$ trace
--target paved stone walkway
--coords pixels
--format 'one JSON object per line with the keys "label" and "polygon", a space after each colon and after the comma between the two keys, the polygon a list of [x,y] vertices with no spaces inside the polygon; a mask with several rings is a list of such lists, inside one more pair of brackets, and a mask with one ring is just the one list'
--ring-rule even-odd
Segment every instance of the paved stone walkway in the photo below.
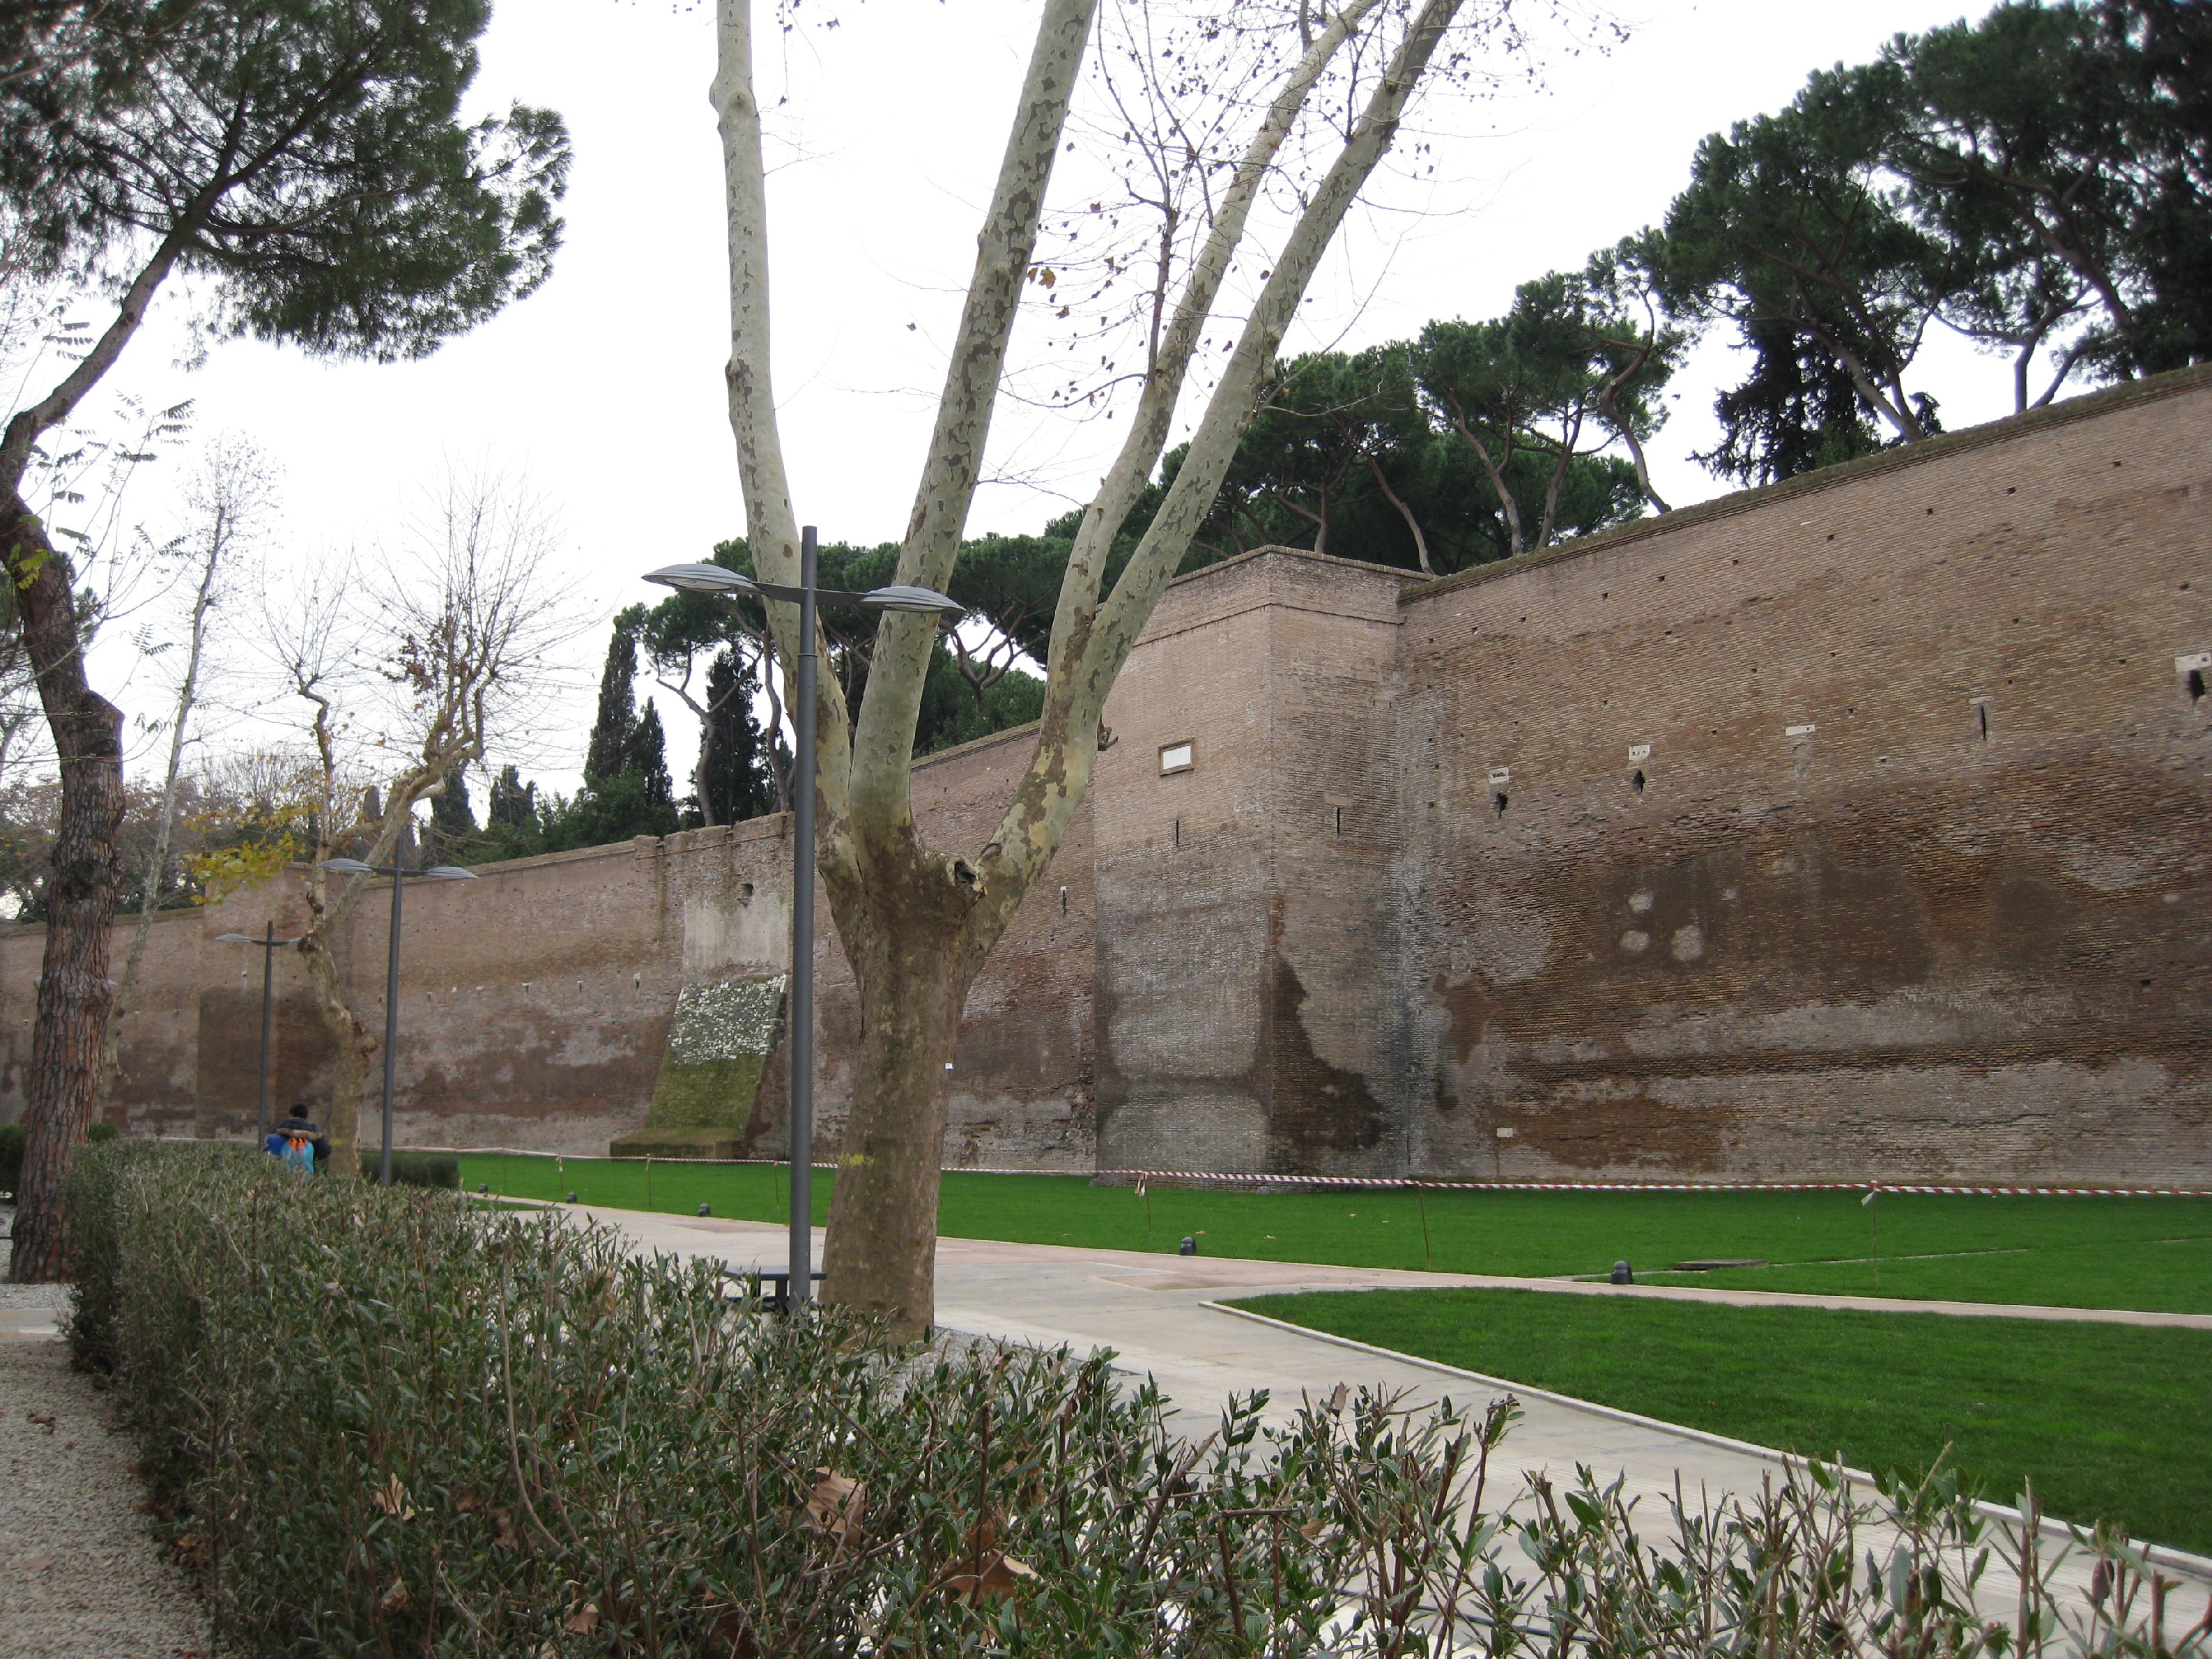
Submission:
{"label": "paved stone walkway", "polygon": [[[1384,1287],[1492,1286],[1770,1304],[1780,1299],[1760,1293],[1600,1285],[1031,1245],[946,1238],[939,1243],[937,1274],[939,1322],[955,1330],[1009,1340],[1116,1350],[1121,1370],[1152,1376],[1186,1414],[1209,1419],[1227,1395],[1266,1388],[1284,1415],[1304,1396],[1322,1399],[1341,1382],[1405,1392],[1415,1404],[1449,1398],[1478,1406],[1511,1389],[1526,1413],[1505,1444],[1507,1472],[1544,1470],[1571,1485],[1577,1464],[1588,1464],[1607,1479],[1617,1472],[1658,1516],[1679,1478],[1688,1493],[1750,1492],[1778,1470],[1780,1454],[1753,1446],[1230,1312],[1212,1304],[1243,1296],[1305,1290]],[[746,1267],[782,1265],[786,1235],[780,1225],[579,1207],[648,1249]],[[2166,1568],[2212,1586],[2212,1562],[2161,1550]],[[1939,1316],[1954,1304],[1875,1302],[1871,1305]],[[1868,1298],[1793,1297],[1808,1305],[1869,1306]],[[2084,1310],[2033,1310],[2021,1316],[2069,1316]],[[2193,1316],[2162,1316],[2149,1322],[2191,1322]],[[2022,1311],[1971,1306],[1971,1316]]]}

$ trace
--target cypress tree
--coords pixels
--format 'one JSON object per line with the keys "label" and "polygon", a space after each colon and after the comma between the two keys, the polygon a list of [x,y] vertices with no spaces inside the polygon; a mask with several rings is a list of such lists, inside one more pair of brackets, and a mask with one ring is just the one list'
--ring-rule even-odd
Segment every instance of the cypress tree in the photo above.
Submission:
{"label": "cypress tree", "polygon": [[596,719],[588,744],[583,770],[587,787],[613,779],[623,771],[633,750],[639,722],[633,689],[637,670],[635,624],[629,611],[617,616],[603,672]]}
{"label": "cypress tree", "polygon": [[665,735],[654,703],[648,698],[642,715],[636,720],[622,770],[638,780],[638,798],[646,820],[635,833],[666,833],[659,824],[665,817],[672,830],[674,811],[672,782],[666,766]]}
{"label": "cypress tree", "polygon": [[464,758],[449,772],[439,793],[432,797],[428,843],[435,855],[448,860],[475,840],[478,829],[469,799],[467,785],[468,762]]}
{"label": "cypress tree", "polygon": [[488,814],[489,825],[513,830],[526,830],[534,826],[538,814],[535,782],[525,784],[520,778],[517,768],[511,763],[501,768],[491,787]]}

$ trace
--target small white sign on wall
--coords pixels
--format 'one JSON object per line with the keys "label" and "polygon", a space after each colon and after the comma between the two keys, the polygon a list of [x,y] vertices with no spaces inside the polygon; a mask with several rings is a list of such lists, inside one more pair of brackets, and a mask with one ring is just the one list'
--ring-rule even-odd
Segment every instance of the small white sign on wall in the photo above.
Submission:
{"label": "small white sign on wall", "polygon": [[1646,761],[1651,754],[1652,746],[1650,743],[1630,744],[1627,750],[1627,758],[1632,764]]}
{"label": "small white sign on wall", "polygon": [[1162,746],[1160,750],[1160,769],[1163,774],[1190,769],[1194,763],[1194,744],[1190,741],[1186,740]]}
{"label": "small white sign on wall", "polygon": [[1504,786],[1511,781],[1510,769],[1505,767],[1491,767],[1488,773],[1489,782],[1494,787]]}
{"label": "small white sign on wall", "polygon": [[1815,732],[1816,727],[1813,722],[1787,726],[1784,733],[1786,738],[1796,739],[1811,736]]}
{"label": "small white sign on wall", "polygon": [[2212,670],[2212,652],[2203,652],[2176,656],[2175,669],[2179,674]]}

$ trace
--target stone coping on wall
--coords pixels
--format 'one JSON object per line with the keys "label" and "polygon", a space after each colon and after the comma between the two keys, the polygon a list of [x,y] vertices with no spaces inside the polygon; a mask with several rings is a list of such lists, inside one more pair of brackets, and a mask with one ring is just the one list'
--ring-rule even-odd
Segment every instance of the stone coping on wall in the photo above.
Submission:
{"label": "stone coping on wall", "polygon": [[[155,926],[173,925],[178,922],[204,920],[206,908],[194,906],[191,908],[166,908],[154,912],[152,920]],[[18,936],[32,932],[45,933],[48,924],[41,921],[9,921],[7,925]],[[110,926],[116,930],[135,928],[140,918],[139,913],[118,911]]]}
{"label": "stone coping on wall", "polygon": [[1415,570],[1277,544],[1255,548],[1176,576],[1167,586],[1171,588],[1200,581],[1231,569],[1267,558],[1284,558],[1314,562],[1334,569],[1360,570],[1417,584],[1447,579],[1430,579]]}
{"label": "stone coping on wall", "polygon": [[1401,605],[1411,605],[1565,560],[1611,550],[1656,535],[1715,522],[1844,486],[2189,392],[2212,388],[2212,362],[2126,382],[2032,410],[1838,464],[1775,483],[1753,488],[1581,537],[1539,551],[1480,565],[1411,588],[1401,595]]}

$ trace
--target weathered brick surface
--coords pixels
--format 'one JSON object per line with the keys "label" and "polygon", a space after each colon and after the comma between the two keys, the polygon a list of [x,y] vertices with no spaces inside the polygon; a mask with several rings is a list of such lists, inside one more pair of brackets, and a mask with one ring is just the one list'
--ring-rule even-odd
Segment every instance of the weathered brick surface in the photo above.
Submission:
{"label": "weathered brick surface", "polygon": [[[2209,700],[2192,703],[2174,659],[2212,645],[2212,381],[2201,375],[1934,449],[1753,495],[1508,574],[1449,582],[1409,599],[1401,659],[1400,911],[1413,1166],[1441,1173],[2200,1181],[2212,1176],[2207,813]],[[1501,814],[1489,769],[1510,769]]]}
{"label": "weathered brick surface", "polygon": [[[491,1146],[603,1154],[610,1139],[644,1124],[678,993],[685,979],[780,971],[789,963],[789,823],[781,817],[480,868],[478,881],[409,883],[404,894],[395,1135],[402,1145]],[[1063,866],[1025,907],[972,993],[963,1031],[947,1161],[1069,1170],[1091,1166],[1091,988],[1094,954],[1086,809],[1076,820]],[[289,878],[204,910],[158,917],[125,1039],[116,1115],[144,1133],[240,1133],[252,1127],[259,1048],[259,951],[215,941],[224,932],[296,933],[304,919]],[[1004,789],[1028,754],[1018,736],[977,744],[917,768],[915,806],[924,835],[953,847],[988,839],[984,796]],[[332,1082],[328,1044],[296,954],[279,952],[271,1100],[278,1111],[302,1101],[321,1116]],[[826,1153],[843,1118],[856,1019],[851,983],[817,884],[817,1123]],[[0,1118],[19,1115],[43,929],[22,927],[0,937]],[[338,949],[351,1001],[380,1035],[390,910],[381,886],[363,896]],[[762,1156],[781,1152],[781,1054],[764,1080],[752,1141]],[[364,1138],[374,1137],[378,1072],[363,1115]]]}
{"label": "weathered brick surface", "polygon": [[[1106,1166],[1393,1174],[1403,1167],[1401,1115],[1386,1085],[1396,1082],[1395,1033],[1374,1016],[1389,939],[1390,848],[1396,831],[1389,684],[1406,574],[1279,551],[1248,556],[1172,585],[1110,698],[1106,720],[1117,741],[1101,757],[1096,788],[1100,901],[1100,1162]],[[1188,741],[1190,769],[1164,772],[1163,750]]]}
{"label": "weathered brick surface", "polygon": [[[2212,1182],[2212,708],[2175,662],[2212,646],[2212,371],[2191,371],[1439,581],[1278,549],[1174,583],[1112,694],[1092,799],[969,998],[957,1062],[947,1164],[1454,1176]],[[681,984],[787,965],[789,827],[783,818],[488,868],[478,883],[409,889],[398,1102],[403,1140],[592,1150],[642,1122]],[[297,904],[275,890],[157,922],[123,1044],[122,1116],[149,1132],[234,1132],[249,1120],[258,1043],[258,953],[213,935],[298,927]],[[914,805],[924,838],[951,852],[987,842],[1033,741],[1010,732],[919,765]],[[851,1091],[858,1005],[817,886],[818,1154],[833,1150]],[[329,1061],[297,963],[280,958],[276,1104],[327,1097]],[[19,1111],[40,932],[0,936],[0,1116]],[[380,1025],[386,901],[371,894],[343,946],[356,1004]],[[781,1152],[781,1054],[771,1060],[750,1135],[760,1155]],[[1189,768],[1164,772],[1162,750],[1188,742]]]}

